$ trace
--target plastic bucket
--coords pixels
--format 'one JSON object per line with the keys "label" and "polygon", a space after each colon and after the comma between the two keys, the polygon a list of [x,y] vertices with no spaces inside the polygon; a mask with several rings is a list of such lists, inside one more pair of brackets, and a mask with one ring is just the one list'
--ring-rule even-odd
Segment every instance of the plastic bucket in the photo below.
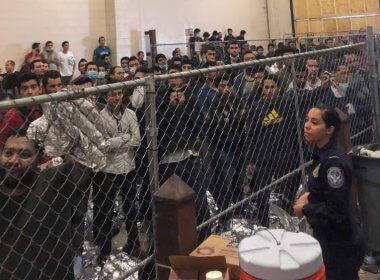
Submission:
{"label": "plastic bucket", "polygon": [[315,280],[321,280],[325,279],[325,268],[323,264],[322,251],[320,245],[316,239],[311,236],[304,233],[294,233],[279,229],[273,230],[263,230],[258,232],[254,235],[241,241],[239,245],[239,256],[240,268],[239,272],[241,280],[258,280],[262,279],[281,280],[292,280],[296,279]]}

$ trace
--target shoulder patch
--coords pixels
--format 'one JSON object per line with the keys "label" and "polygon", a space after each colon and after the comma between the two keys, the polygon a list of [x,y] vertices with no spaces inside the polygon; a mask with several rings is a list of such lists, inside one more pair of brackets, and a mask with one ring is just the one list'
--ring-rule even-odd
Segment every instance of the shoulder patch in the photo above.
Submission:
{"label": "shoulder patch", "polygon": [[340,188],[345,184],[345,180],[344,173],[342,169],[338,167],[330,167],[327,171],[327,182],[330,187],[336,189]]}

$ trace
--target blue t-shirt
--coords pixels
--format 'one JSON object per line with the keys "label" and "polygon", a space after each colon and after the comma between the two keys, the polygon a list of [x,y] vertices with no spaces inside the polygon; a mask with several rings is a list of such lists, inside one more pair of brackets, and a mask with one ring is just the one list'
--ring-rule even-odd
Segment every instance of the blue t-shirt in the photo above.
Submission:
{"label": "blue t-shirt", "polygon": [[102,56],[107,55],[111,55],[111,51],[109,47],[107,46],[101,47],[99,46],[94,50],[93,57],[95,57],[95,63],[97,63],[99,65],[103,65],[103,61]]}

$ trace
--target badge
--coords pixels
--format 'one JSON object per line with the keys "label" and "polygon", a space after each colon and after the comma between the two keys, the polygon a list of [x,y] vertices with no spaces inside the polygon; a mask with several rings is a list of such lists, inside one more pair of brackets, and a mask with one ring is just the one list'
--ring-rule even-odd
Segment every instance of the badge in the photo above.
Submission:
{"label": "badge", "polygon": [[342,169],[338,167],[330,167],[327,171],[327,177],[328,185],[332,188],[336,189],[341,188],[344,184],[345,182],[344,173]]}
{"label": "badge", "polygon": [[319,175],[320,163],[312,172],[313,177],[315,178],[319,177]]}

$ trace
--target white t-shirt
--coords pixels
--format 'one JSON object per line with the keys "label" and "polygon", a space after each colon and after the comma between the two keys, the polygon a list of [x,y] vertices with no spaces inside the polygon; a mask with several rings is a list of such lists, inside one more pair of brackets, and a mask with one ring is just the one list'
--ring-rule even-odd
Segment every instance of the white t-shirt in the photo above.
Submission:
{"label": "white t-shirt", "polygon": [[66,54],[61,51],[60,51],[58,55],[58,57],[60,64],[60,68],[59,66],[61,76],[72,76],[73,72],[73,66],[75,63],[75,58],[72,52],[70,51],[69,50]]}

